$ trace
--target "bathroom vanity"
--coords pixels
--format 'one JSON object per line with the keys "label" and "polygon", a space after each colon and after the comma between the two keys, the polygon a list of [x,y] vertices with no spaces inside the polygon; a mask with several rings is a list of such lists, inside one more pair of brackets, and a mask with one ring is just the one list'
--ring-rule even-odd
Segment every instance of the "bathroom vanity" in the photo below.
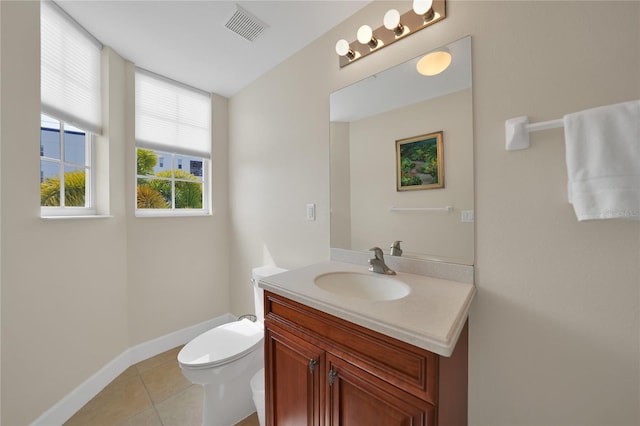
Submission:
{"label": "bathroom vanity", "polygon": [[379,275],[368,272],[365,266],[335,262],[325,262],[271,277],[259,282],[265,290],[265,352],[267,425],[444,425],[467,425],[467,384],[468,338],[467,313],[476,288],[471,284],[400,272],[388,281],[389,286],[406,285],[407,292],[376,290],[362,295],[357,288],[350,293],[320,285],[323,277],[335,275],[346,287],[357,286],[352,278],[360,278],[368,285],[370,277],[377,280]]}

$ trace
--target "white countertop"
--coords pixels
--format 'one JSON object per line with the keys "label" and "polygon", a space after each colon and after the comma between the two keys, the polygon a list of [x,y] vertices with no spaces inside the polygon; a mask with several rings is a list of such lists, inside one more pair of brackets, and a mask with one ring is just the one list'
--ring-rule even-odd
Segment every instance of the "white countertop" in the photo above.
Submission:
{"label": "white countertop", "polygon": [[350,297],[341,297],[322,289],[314,284],[314,278],[322,274],[333,272],[353,272],[371,274],[368,270],[368,266],[332,261],[327,261],[263,278],[259,282],[259,287],[290,299],[383,334],[447,357],[451,355],[467,318],[469,309],[476,290],[474,285],[460,282],[401,272],[397,272],[392,278],[403,282],[410,287],[410,294],[402,298],[389,301],[373,301]]}

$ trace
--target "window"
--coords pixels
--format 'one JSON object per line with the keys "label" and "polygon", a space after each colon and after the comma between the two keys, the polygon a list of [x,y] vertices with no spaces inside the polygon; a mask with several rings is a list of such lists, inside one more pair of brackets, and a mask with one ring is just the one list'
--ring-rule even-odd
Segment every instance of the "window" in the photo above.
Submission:
{"label": "window", "polygon": [[[210,176],[208,171],[211,148],[211,133],[210,129],[211,109],[209,94],[143,70],[136,69],[135,109],[136,113],[137,203],[136,215],[140,216],[157,215],[181,215],[208,214],[210,210],[209,206]],[[189,165],[188,171],[184,165]]]}
{"label": "window", "polygon": [[41,206],[43,215],[95,215],[92,145],[94,134],[101,134],[101,53],[102,45],[53,2],[43,0],[41,7],[41,119],[40,156]]}
{"label": "window", "polygon": [[[91,190],[92,178],[91,157],[92,137],[90,133],[72,126],[64,122],[42,114],[41,119],[41,158],[40,162],[41,206],[46,209],[51,207],[70,208],[75,208],[72,213],[79,214],[84,208],[84,213],[90,213],[92,209]],[[57,214],[55,211],[46,210],[47,214]]]}
{"label": "window", "polygon": [[[183,160],[190,161],[194,158],[172,153],[162,153],[152,150],[137,147],[138,168],[137,193],[137,209],[161,209],[168,210],[185,209],[202,210],[204,198],[204,181],[201,176],[197,176],[183,170],[179,166]],[[163,170],[159,166],[154,166],[154,159],[160,155],[167,157],[171,165],[169,169]],[[203,162],[202,158],[196,161]]]}

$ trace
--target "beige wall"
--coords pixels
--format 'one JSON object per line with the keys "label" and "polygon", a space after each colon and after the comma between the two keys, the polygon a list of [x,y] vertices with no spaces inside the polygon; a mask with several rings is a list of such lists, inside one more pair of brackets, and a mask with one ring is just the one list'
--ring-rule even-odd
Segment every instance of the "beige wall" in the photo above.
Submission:
{"label": "beige wall", "polygon": [[227,174],[227,99],[215,96],[212,101],[214,118],[212,174],[214,215],[209,217],[179,218],[138,218],[134,217],[135,195],[135,172],[133,112],[133,65],[126,62],[110,49],[104,49],[106,74],[105,133],[98,141],[99,174],[110,178],[100,184],[112,217],[103,219],[82,219],[42,220],[39,209],[39,161],[38,154],[40,99],[39,57],[40,53],[39,2],[1,1],[0,58],[2,65],[0,80],[1,191],[2,195],[1,226],[1,324],[2,340],[1,369],[2,425],[24,425],[32,422],[129,347],[229,312]]}
{"label": "beige wall", "polygon": [[[344,69],[339,69],[332,45],[364,22],[378,22],[388,5],[377,1],[229,100],[229,163],[226,167],[225,99],[212,101],[222,119],[213,127],[218,143],[214,151],[214,217],[206,218],[137,219],[133,215],[133,132],[122,111],[131,110],[131,66],[114,54],[109,56],[110,80],[109,181],[111,219],[76,221],[44,221],[39,218],[37,133],[39,108],[39,35],[37,2],[1,2],[0,7],[0,58],[1,242],[2,424],[28,424],[129,346],[228,312],[253,312],[249,268],[271,262],[290,269],[329,257],[329,93],[429,49],[469,34],[473,37],[476,199],[476,273],[479,292],[471,313],[470,386],[470,423],[474,425],[639,425],[640,375],[640,223],[620,221],[577,223],[566,198],[563,134],[558,129],[532,135],[533,148],[522,152],[504,152],[504,119],[526,114],[536,121],[557,118],[568,112],[640,97],[640,2],[449,2],[447,20]],[[317,202],[317,221],[306,222],[305,204]],[[167,268],[167,274],[157,272],[158,264]]]}
{"label": "beige wall", "polygon": [[[229,274],[227,178],[227,99],[213,94],[212,101],[212,150],[211,171],[213,216],[199,217],[139,218],[134,216],[135,173],[134,124],[132,120],[128,122],[125,163],[132,166],[126,168],[127,182],[125,197],[129,204],[127,210],[127,287],[129,340],[134,345],[229,312]],[[129,63],[127,67],[127,114],[132,117],[134,113],[134,65]]]}
{"label": "beige wall", "polygon": [[[2,72],[2,120],[1,124],[2,160],[1,174],[2,190],[2,367],[2,424],[25,424],[32,421],[121,352],[128,347],[126,315],[126,261],[124,203],[117,198],[111,200],[112,219],[72,220],[40,220],[39,203],[39,163],[38,152],[40,103],[39,50],[39,2],[2,2],[1,42]],[[106,165],[114,178],[110,191],[120,192],[122,165],[115,160],[123,154],[122,140],[116,136],[121,133],[122,121],[115,113],[105,130],[105,136],[110,134]],[[108,68],[118,68],[118,58],[108,56]],[[112,115],[120,105],[109,104],[105,114]],[[108,85],[116,84],[121,75],[116,71]],[[119,102],[116,96],[109,101]]]}
{"label": "beige wall", "polygon": [[[577,222],[567,199],[563,135],[561,129],[532,134],[532,148],[522,152],[504,151],[504,120],[526,114],[534,121],[559,118],[566,113],[640,97],[640,2],[513,2],[449,1],[448,19],[341,70],[333,49],[336,39],[350,36],[363,23],[379,22],[389,5],[377,1],[248,87],[230,100],[230,184],[233,246],[231,306],[236,313],[249,309],[248,288],[242,284],[248,267],[270,261],[289,268],[328,258],[329,196],[329,93],[435,47],[470,34],[473,40],[476,212],[476,272],[479,291],[470,316],[470,425],[628,425],[640,423],[640,318],[640,223],[624,221]],[[311,223],[304,220],[304,203],[317,202],[319,220]]]}
{"label": "beige wall", "polygon": [[[350,123],[351,247],[356,250],[366,250],[374,246],[381,246],[387,249],[392,240],[401,240],[405,256],[414,253],[453,259],[469,264],[473,264],[473,224],[461,222],[461,210],[473,210],[473,129],[472,92],[470,88],[451,94]],[[443,131],[443,151],[444,189],[400,192],[396,190],[396,162],[394,140],[435,132]],[[434,207],[455,206],[455,210],[449,213],[438,212],[404,213],[388,211],[390,206],[407,207]]]}

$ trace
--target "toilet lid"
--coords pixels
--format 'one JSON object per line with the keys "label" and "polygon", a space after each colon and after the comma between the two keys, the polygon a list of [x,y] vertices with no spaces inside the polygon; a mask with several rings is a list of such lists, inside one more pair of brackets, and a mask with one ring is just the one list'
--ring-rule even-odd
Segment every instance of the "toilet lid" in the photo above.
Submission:
{"label": "toilet lid", "polygon": [[204,333],[194,339],[182,348],[178,355],[178,361],[182,367],[193,368],[206,368],[227,363],[239,358],[254,350],[262,341],[264,333],[262,326],[247,319],[243,319],[219,326]]}

